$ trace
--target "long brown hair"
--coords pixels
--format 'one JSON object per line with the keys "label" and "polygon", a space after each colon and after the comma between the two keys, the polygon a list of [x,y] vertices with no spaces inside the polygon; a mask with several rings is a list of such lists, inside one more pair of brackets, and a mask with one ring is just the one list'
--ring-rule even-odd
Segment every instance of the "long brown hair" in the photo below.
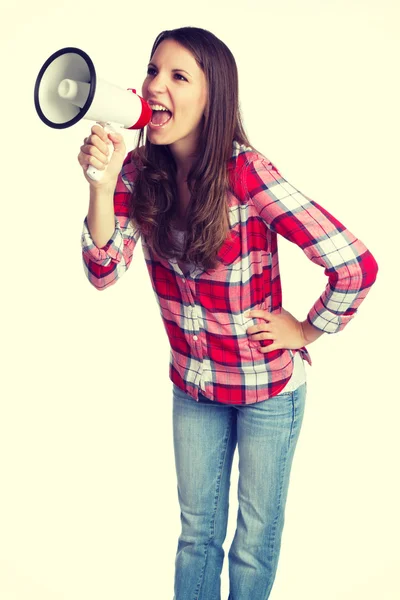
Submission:
{"label": "long brown hair", "polygon": [[191,197],[187,212],[187,228],[183,254],[176,245],[171,231],[172,221],[178,208],[175,160],[168,145],[156,145],[144,140],[144,128],[140,133],[132,158],[138,171],[130,201],[130,217],[136,221],[146,238],[147,243],[157,255],[165,259],[177,258],[194,263],[204,269],[211,269],[217,266],[216,256],[229,231],[227,193],[230,189],[227,164],[232,155],[233,141],[250,146],[242,124],[239,105],[238,74],[235,60],[229,48],[211,32],[197,27],[185,27],[177,29],[163,31],[156,38],[150,56],[150,61],[160,43],[168,38],[176,41],[191,52],[200,68],[204,71],[207,83],[208,95],[196,157],[186,179]]}

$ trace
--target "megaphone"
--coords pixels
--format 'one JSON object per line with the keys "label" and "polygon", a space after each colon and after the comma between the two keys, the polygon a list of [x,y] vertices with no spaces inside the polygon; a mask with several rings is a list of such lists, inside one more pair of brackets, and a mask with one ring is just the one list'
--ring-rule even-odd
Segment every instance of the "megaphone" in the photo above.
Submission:
{"label": "megaphone", "polygon": [[[59,49],[45,61],[40,70],[35,83],[34,94],[34,101],[36,110],[40,118],[47,126],[57,129],[62,129],[72,126],[82,119],[94,120],[104,127],[107,132],[114,131],[110,123],[116,123],[127,129],[141,129],[149,123],[152,115],[152,110],[147,102],[137,94],[134,89],[124,89],[97,78],[93,62],[83,50],[71,47]],[[86,174],[92,179],[98,181],[102,178],[104,171],[100,171],[90,166]],[[113,147],[110,143],[109,159],[111,158]]]}

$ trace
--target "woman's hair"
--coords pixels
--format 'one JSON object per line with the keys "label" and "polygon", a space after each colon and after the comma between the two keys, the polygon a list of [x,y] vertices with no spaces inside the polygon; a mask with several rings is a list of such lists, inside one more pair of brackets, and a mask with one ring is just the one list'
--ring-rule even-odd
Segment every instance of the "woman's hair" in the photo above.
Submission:
{"label": "woman's hair", "polygon": [[232,155],[234,139],[240,144],[249,145],[241,120],[238,93],[238,74],[235,59],[227,46],[209,31],[194,27],[185,27],[177,29],[164,31],[156,38],[151,53],[150,60],[161,42],[168,39],[174,40],[190,51],[205,75],[207,86],[207,98],[196,158],[186,180],[191,197],[187,212],[187,229],[183,253],[179,251],[172,234],[172,220],[178,210],[178,192],[176,182],[176,164],[168,145],[155,145],[146,140],[143,146],[144,130],[141,130],[136,148],[132,154],[132,158],[138,171],[130,201],[130,217],[136,221],[146,238],[148,244],[162,259],[181,258],[185,261],[192,262],[206,270],[217,266],[216,256],[229,231],[227,193],[230,188],[227,164]]}

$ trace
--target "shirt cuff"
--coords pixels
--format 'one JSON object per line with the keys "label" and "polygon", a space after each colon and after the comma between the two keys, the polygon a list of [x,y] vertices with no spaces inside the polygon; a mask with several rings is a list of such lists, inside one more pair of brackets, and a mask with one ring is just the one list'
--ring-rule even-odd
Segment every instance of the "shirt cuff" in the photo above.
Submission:
{"label": "shirt cuff", "polygon": [[90,260],[102,266],[108,266],[111,261],[118,263],[123,257],[123,250],[124,246],[123,237],[117,217],[115,217],[115,229],[113,234],[105,246],[98,248],[93,241],[88,227],[87,216],[84,220],[81,242],[83,254]]}
{"label": "shirt cuff", "polygon": [[314,305],[309,312],[307,316],[308,322],[315,327],[327,333],[335,333],[341,331],[356,314],[356,312],[349,314],[336,314],[328,310],[322,306],[318,306]]}

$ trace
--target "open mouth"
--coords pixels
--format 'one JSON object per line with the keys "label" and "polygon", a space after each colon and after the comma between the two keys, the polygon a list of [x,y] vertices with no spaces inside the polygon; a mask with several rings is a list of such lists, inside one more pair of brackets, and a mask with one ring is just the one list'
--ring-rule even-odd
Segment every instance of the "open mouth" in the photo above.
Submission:
{"label": "open mouth", "polygon": [[157,108],[153,108],[152,118],[150,122],[152,126],[158,127],[162,127],[166,125],[170,121],[172,117],[172,113],[167,109],[158,105]]}

